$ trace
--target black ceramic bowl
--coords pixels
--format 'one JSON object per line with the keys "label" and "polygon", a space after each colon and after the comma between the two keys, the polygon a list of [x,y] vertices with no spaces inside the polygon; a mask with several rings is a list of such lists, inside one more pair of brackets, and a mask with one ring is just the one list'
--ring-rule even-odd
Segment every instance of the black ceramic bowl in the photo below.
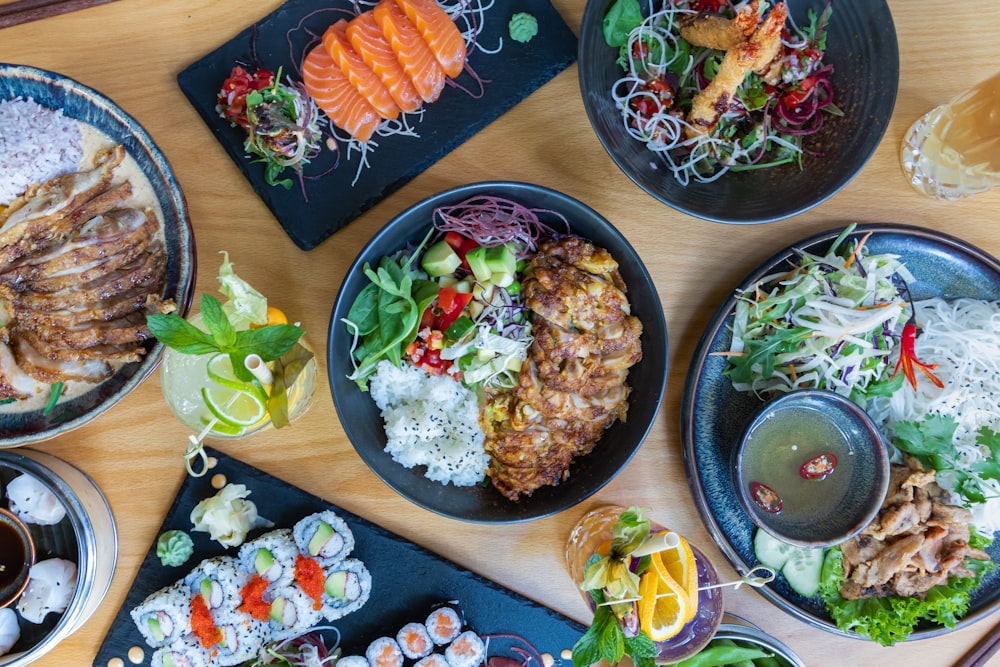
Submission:
{"label": "black ceramic bowl", "polygon": [[[625,466],[643,442],[656,417],[665,389],[667,369],[667,331],[657,290],[637,253],[620,232],[591,208],[559,192],[529,184],[510,182],[486,182],[463,186],[434,195],[398,215],[376,234],[353,263],[340,289],[331,318],[328,348],[330,383],[336,408],[348,437],[363,460],[391,488],[419,506],[448,517],[479,523],[514,523],[548,516],[573,506],[597,492]],[[366,261],[376,266],[379,259],[423,238],[431,228],[432,211],[439,206],[458,203],[473,196],[486,194],[510,199],[530,207],[558,212],[570,222],[573,232],[609,250],[617,261],[627,286],[632,312],[642,320],[642,360],[629,371],[631,389],[627,422],[619,422],[608,430],[590,455],[578,459],[570,468],[570,478],[558,486],[542,488],[516,502],[508,500],[488,484],[466,487],[440,484],[427,479],[421,466],[408,469],[397,463],[384,451],[386,437],[380,412],[371,397],[348,378],[352,370],[350,351],[353,338],[342,322],[362,288],[370,282],[361,270]]]}
{"label": "black ceramic bowl", "polygon": [[[176,301],[180,312],[187,312],[195,279],[195,245],[185,198],[166,158],[143,127],[109,98],[77,81],[53,72],[26,66],[0,63],[0,101],[20,97],[31,98],[41,106],[62,110],[65,116],[90,124],[123,145],[151,183],[164,215],[164,239],[167,257],[165,297]],[[110,378],[68,401],[62,401],[47,415],[42,409],[15,413],[0,413],[0,448],[18,446],[51,438],[86,424],[108,410],[133,390],[154,371],[162,354],[163,344],[153,341],[141,362],[126,364]]]}
{"label": "black ceramic bowl", "polygon": [[[834,102],[846,113],[842,118],[828,117],[819,133],[808,138],[807,146],[823,155],[805,155],[802,170],[791,164],[764,169],[726,173],[713,182],[682,185],[662,166],[652,168],[658,159],[643,144],[628,135],[610,94],[614,82],[624,73],[617,63],[618,49],[607,46],[602,33],[602,20],[614,0],[591,0],[587,3],[580,31],[579,52],[579,78],[584,104],[590,121],[603,146],[626,175],[656,199],[689,215],[717,222],[745,224],[775,221],[806,211],[834,195],[859,173],[876,149],[888,125],[893,110],[898,84],[899,54],[893,21],[886,0],[850,0],[834,2],[828,32],[825,62],[833,65]],[[791,17],[800,26],[808,25],[807,10],[823,11],[827,0],[787,0]]]}

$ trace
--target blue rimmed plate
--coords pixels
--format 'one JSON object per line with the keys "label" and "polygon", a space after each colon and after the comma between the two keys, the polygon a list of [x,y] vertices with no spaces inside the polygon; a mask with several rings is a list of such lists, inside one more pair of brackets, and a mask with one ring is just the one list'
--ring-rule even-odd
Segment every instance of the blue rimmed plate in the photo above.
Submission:
{"label": "blue rimmed plate", "polygon": [[[741,434],[763,402],[752,394],[736,391],[724,374],[726,358],[718,354],[730,350],[732,315],[736,304],[735,293],[719,307],[700,341],[690,365],[683,398],[681,431],[684,457],[690,488],[702,519],[717,546],[737,571],[745,573],[757,564],[752,541],[755,526],[738,499],[732,473],[732,454]],[[915,300],[937,297],[1000,300],[1000,262],[987,253],[957,238],[924,228],[894,224],[857,225],[852,238],[872,232],[865,245],[866,252],[898,254],[916,280],[909,285]],[[794,617],[823,630],[852,637],[859,636],[839,630],[817,596],[808,599],[796,594],[781,577],[756,591]],[[737,290],[750,289],[758,280],[795,260],[795,248],[822,255],[843,229],[842,227],[803,240],[774,255],[740,283]],[[1000,608],[1000,571],[993,569],[972,596],[969,612],[955,627],[960,628],[972,624]],[[947,627],[926,623],[917,627],[910,639],[933,637],[953,631]],[[1000,546],[995,542],[989,551],[995,562],[1000,562]]]}
{"label": "blue rimmed plate", "polygon": [[[149,180],[164,215],[163,235],[167,256],[165,298],[175,300],[181,313],[186,311],[190,301],[196,273],[195,244],[185,198],[166,158],[143,127],[109,98],[79,82],[58,73],[23,65],[0,63],[0,100],[28,98],[45,107],[62,110],[64,115],[89,124],[123,145]],[[126,364],[110,378],[71,400],[62,401],[47,416],[41,409],[25,412],[0,412],[0,448],[18,446],[46,440],[84,425],[107,411],[139,385],[156,368],[163,350],[162,344],[154,340],[141,362]]]}

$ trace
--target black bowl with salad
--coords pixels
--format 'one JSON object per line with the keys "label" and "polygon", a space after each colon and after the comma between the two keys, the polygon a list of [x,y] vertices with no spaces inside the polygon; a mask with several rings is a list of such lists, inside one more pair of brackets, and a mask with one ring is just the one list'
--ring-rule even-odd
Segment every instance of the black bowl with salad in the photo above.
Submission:
{"label": "black bowl with salad", "polygon": [[[512,523],[545,517],[576,505],[602,488],[627,464],[643,442],[657,416],[665,388],[667,369],[667,332],[659,295],[637,252],[612,224],[578,200],[544,187],[516,182],[485,182],[458,187],[427,198],[394,218],[366,245],[346,275],[332,313],[329,338],[329,375],[334,401],[345,430],[355,448],[376,475],[399,494],[423,508],[455,519],[484,523]],[[405,411],[390,430],[372,396],[379,392],[377,377],[359,346],[375,347],[373,340],[384,348],[372,355],[375,360],[397,365],[401,373],[413,366],[471,389],[467,404],[438,413],[446,421],[462,410],[475,422],[486,391],[480,379],[488,375],[502,384],[518,382],[517,364],[505,362],[526,333],[516,305],[528,261],[520,251],[516,259],[506,251],[517,243],[492,247],[462,247],[455,234],[441,230],[442,211],[465,210],[467,202],[479,202],[492,211],[481,216],[488,229],[514,205],[514,217],[530,218],[540,247],[546,237],[578,237],[610,253],[626,289],[628,315],[642,323],[636,343],[641,346],[641,358],[627,368],[626,418],[610,421],[590,452],[576,457],[568,468],[568,478],[535,488],[514,499],[473,468],[460,482],[420,462],[408,468],[385,449],[400,438],[386,434],[430,428]],[[463,346],[458,340],[471,340],[466,331],[474,320],[483,332],[494,318],[507,324],[490,329],[501,336]],[[496,313],[484,312],[467,302],[469,291],[483,288],[492,289]],[[380,310],[378,332],[358,337],[348,320],[362,323],[371,307]],[[413,296],[413,304],[396,303],[375,291],[395,290],[413,268],[412,284],[400,291]],[[405,335],[406,326],[444,332],[444,351],[437,340]],[[448,244],[465,262],[452,279]],[[429,410],[445,400],[434,393]],[[528,344],[539,329],[528,327]],[[476,277],[488,268],[490,280]]]}
{"label": "black bowl with salad", "polygon": [[587,3],[580,32],[579,77],[584,103],[591,125],[609,155],[629,178],[655,198],[684,213],[711,221],[739,224],[763,223],[786,218],[818,205],[842,189],[863,168],[879,144],[892,114],[898,85],[899,55],[893,20],[885,0],[834,2],[824,0],[598,0]]}

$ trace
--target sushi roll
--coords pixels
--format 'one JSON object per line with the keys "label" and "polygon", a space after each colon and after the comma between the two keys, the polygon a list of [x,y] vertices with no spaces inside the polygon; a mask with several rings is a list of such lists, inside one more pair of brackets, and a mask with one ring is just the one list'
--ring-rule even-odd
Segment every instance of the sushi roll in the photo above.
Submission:
{"label": "sushi roll", "polygon": [[292,585],[275,590],[270,606],[269,621],[270,639],[279,641],[302,634],[320,622],[322,618],[320,610],[315,608],[314,602],[309,596],[296,586]]}
{"label": "sushi roll", "polygon": [[339,658],[333,667],[370,667],[366,657],[359,655],[350,655]]}
{"label": "sushi roll", "polygon": [[159,590],[150,595],[130,612],[134,623],[148,645],[154,648],[166,646],[191,632],[190,621],[190,596],[184,582],[177,582],[172,585]]}
{"label": "sushi roll", "polygon": [[200,641],[194,634],[188,634],[176,640],[167,646],[161,647],[152,653],[150,660],[151,667],[209,667],[212,663],[210,653],[203,648]]}
{"label": "sushi roll", "polygon": [[354,548],[355,540],[352,532],[345,522],[330,509],[304,517],[294,525],[293,530],[295,543],[301,552],[317,559],[325,567],[332,566],[349,555]]}
{"label": "sushi roll", "polygon": [[352,558],[346,558],[337,566],[326,568],[322,600],[322,614],[325,619],[331,622],[359,609],[366,603],[370,596],[372,585],[372,579],[369,571],[362,561]]}
{"label": "sushi roll", "polygon": [[445,650],[444,654],[449,667],[474,667],[483,663],[485,659],[485,646],[483,641],[474,631],[468,630],[459,635]]}
{"label": "sushi roll", "polygon": [[388,637],[380,637],[369,644],[365,656],[368,662],[369,667],[402,667],[404,661],[404,657],[401,648],[394,638]]}
{"label": "sushi roll", "polygon": [[460,634],[462,626],[462,618],[454,608],[447,606],[442,606],[432,611],[425,621],[425,625],[430,636],[434,643],[438,645],[446,645],[450,643]]}
{"label": "sushi roll", "polygon": [[17,615],[12,608],[0,608],[0,657],[9,652],[20,639],[20,629]]}
{"label": "sushi roll", "polygon": [[77,579],[77,565],[71,561],[58,558],[52,558],[35,563],[30,569],[28,585],[17,602],[16,609],[26,621],[37,624],[41,623],[49,612],[61,613],[66,610],[76,589]]}
{"label": "sushi roll", "polygon": [[292,531],[287,529],[280,529],[271,531],[243,544],[238,553],[239,567],[252,575],[256,574],[268,581],[275,588],[281,588],[292,584],[294,579],[294,567],[298,550],[292,537]]}
{"label": "sushi roll", "polygon": [[437,653],[432,653],[415,662],[413,667],[449,667],[448,663],[444,655]]}
{"label": "sushi roll", "polygon": [[434,645],[426,628],[422,623],[412,622],[404,625],[397,634],[396,639],[406,657],[412,660],[417,660],[426,657],[432,652]]}
{"label": "sushi roll", "polygon": [[223,666],[241,665],[255,658],[260,653],[260,648],[270,640],[270,632],[267,624],[263,622],[235,611],[221,611],[216,620],[220,640],[211,650],[212,664]]}
{"label": "sushi roll", "polygon": [[213,614],[220,610],[234,610],[239,602],[239,592],[249,578],[248,574],[240,568],[236,559],[227,555],[204,560],[185,577],[184,582],[190,595],[201,594]]}
{"label": "sushi roll", "polygon": [[23,522],[40,525],[53,525],[62,520],[66,513],[65,507],[51,491],[33,476],[26,474],[21,474],[13,479],[7,484],[6,491],[10,511],[20,518]]}

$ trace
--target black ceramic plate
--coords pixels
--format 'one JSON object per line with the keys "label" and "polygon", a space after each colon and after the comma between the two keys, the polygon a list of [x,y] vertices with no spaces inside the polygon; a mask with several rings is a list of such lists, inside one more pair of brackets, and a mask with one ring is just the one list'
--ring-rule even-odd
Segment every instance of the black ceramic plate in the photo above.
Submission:
{"label": "black ceramic plate", "polygon": [[[535,185],[510,182],[486,182],[464,186],[434,195],[400,214],[375,235],[351,266],[338,294],[331,319],[328,347],[330,384],[338,413],[349,439],[373,472],[402,496],[427,509],[456,519],[485,523],[511,523],[542,518],[574,506],[598,491],[625,467],[642,444],[656,418],[665,388],[668,346],[667,331],[659,295],[637,252],[620,232],[594,210],[567,195]],[[573,232],[607,249],[618,262],[627,288],[632,311],[644,324],[641,339],[643,359],[629,370],[628,382],[632,388],[627,418],[608,429],[592,452],[572,463],[570,477],[558,486],[546,486],[512,503],[489,484],[461,488],[432,481],[424,476],[425,467],[403,468],[384,451],[386,437],[380,413],[372,398],[347,377],[353,372],[350,354],[353,339],[342,322],[359,293],[369,281],[361,269],[367,261],[376,267],[381,258],[418,242],[430,231],[432,213],[435,207],[458,203],[470,197],[487,195],[507,198],[533,208],[557,212],[569,221]],[[542,221],[558,226],[556,216],[540,214]]]}
{"label": "black ceramic plate", "polygon": [[[480,85],[467,70],[455,80],[459,87],[447,86],[438,100],[426,106],[422,118],[412,121],[420,137],[376,137],[378,147],[367,156],[368,167],[359,168],[360,154],[346,155],[346,144],[340,144],[340,163],[334,168],[336,155],[328,150],[305,169],[305,199],[298,185],[289,190],[265,184],[263,165],[251,162],[242,148],[246,133],[222,120],[215,110],[217,92],[237,62],[250,63],[254,52],[260,65],[275,72],[279,67],[299,81],[298,66],[313,34],[319,34],[354,5],[350,0],[292,0],[181,72],[177,78],[184,93],[295,244],[308,251],[436,162],[571,64],[576,56],[577,39],[548,1],[497,0],[484,13],[484,21],[476,42],[482,47],[469,52],[468,65],[484,83],[480,92]],[[539,33],[525,45],[509,38],[508,21],[516,12],[529,12],[538,19]],[[496,54],[482,49],[494,50],[503,45]]]}
{"label": "black ceramic plate", "polygon": [[[151,183],[164,215],[164,237],[167,254],[165,297],[174,299],[183,313],[190,303],[195,276],[195,244],[184,196],[167,160],[144,128],[106,96],[76,81],[57,73],[26,66],[0,63],[0,101],[18,97],[31,98],[40,105],[62,110],[65,116],[88,123],[124,145]],[[60,402],[48,416],[40,410],[18,413],[0,413],[0,448],[16,446],[42,441],[83,425],[107,411],[136,387],[157,368],[164,345],[156,342],[151,344],[143,361],[125,365],[113,376],[72,400]]]}
{"label": "black ceramic plate", "polygon": [[[731,462],[733,449],[761,401],[749,393],[737,392],[723,375],[727,360],[713,353],[728,351],[731,340],[731,322],[736,298],[730,297],[717,311],[699,343],[689,369],[682,406],[682,439],[688,480],[701,517],[719,548],[738,572],[746,572],[756,564],[752,542],[754,524],[739,502],[733,479]],[[897,253],[917,280],[909,285],[915,300],[934,297],[1000,299],[1000,263],[990,255],[958,239],[928,229],[892,224],[859,225],[852,234],[855,238],[872,231],[864,249],[870,253]],[[818,598],[807,599],[793,592],[781,576],[770,585],[757,589],[765,598],[798,619],[828,631],[844,635],[832,621]],[[750,289],[756,281],[793,259],[793,247],[822,255],[843,229],[837,229],[803,240],[773,256],[738,285],[738,290]],[[969,613],[956,626],[965,627],[1000,608],[1000,569],[989,573],[972,597]],[[942,626],[928,624],[917,628],[910,639],[936,636],[952,631]],[[995,542],[989,553],[1000,563],[1000,546]]]}
{"label": "black ceramic plate", "polygon": [[[203,478],[186,477],[157,535],[172,528],[190,532],[196,549],[191,560],[182,567],[163,567],[155,553],[154,541],[94,660],[93,667],[106,667],[114,657],[133,665],[126,657],[131,646],[142,646],[146,653],[142,665],[149,665],[152,650],[144,643],[128,612],[153,592],[185,576],[202,559],[223,554],[223,548],[204,533],[191,533],[190,512],[199,501],[216,493],[210,477],[222,473],[228,482],[246,485],[261,515],[280,527],[290,527],[304,515],[330,508],[345,520],[355,536],[356,545],[352,555],[362,560],[372,574],[372,595],[364,607],[333,624],[340,633],[340,646],[346,654],[363,654],[369,642],[382,635],[393,635],[406,622],[423,619],[434,603],[457,599],[470,626],[481,634],[512,634],[526,639],[536,650],[554,655],[557,665],[568,665],[558,657],[563,649],[570,648],[587,628],[554,611],[478,575],[360,517],[215,450],[207,450],[219,463]],[[491,643],[491,654],[504,654],[506,642]],[[247,536],[251,539],[264,530],[260,528]],[[323,631],[330,643],[336,635]]]}
{"label": "black ceramic plate", "polygon": [[[580,32],[579,77],[585,107],[595,132],[609,154],[626,175],[655,198],[676,209],[696,217],[723,223],[762,223],[782,219],[814,207],[838,192],[862,169],[876,149],[886,129],[893,110],[898,85],[899,57],[893,21],[886,0],[835,0],[829,26],[825,61],[836,68],[831,78],[835,102],[845,113],[844,118],[828,118],[820,132],[808,140],[806,146],[822,154],[804,157],[802,171],[793,165],[726,174],[710,184],[693,182],[683,187],[665,168],[654,169],[656,158],[643,144],[628,136],[610,94],[613,83],[624,73],[615,61],[619,52],[607,45],[602,35],[602,20],[614,0],[591,0],[586,7]],[[791,18],[800,26],[808,26],[807,10],[823,10],[827,0],[787,0]]]}

